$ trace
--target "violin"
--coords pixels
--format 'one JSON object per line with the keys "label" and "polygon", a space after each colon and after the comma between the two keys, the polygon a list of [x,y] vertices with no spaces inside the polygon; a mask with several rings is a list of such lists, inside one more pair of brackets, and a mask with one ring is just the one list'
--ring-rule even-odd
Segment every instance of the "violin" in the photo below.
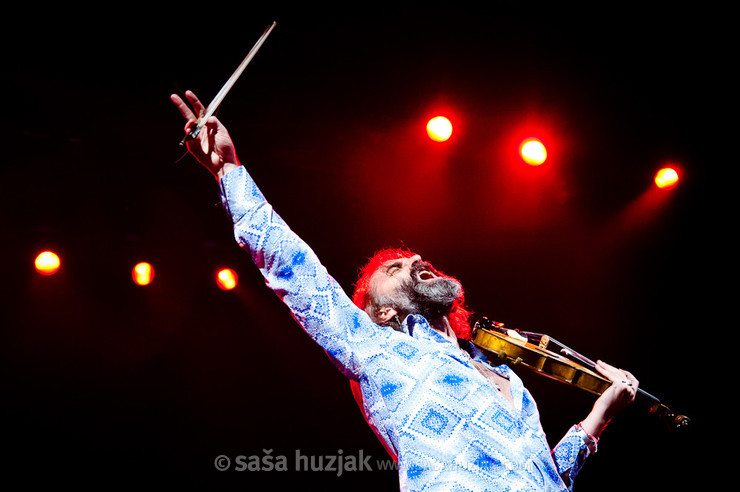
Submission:
{"label": "violin", "polygon": [[[483,317],[473,327],[471,341],[487,355],[511,366],[522,366],[535,373],[553,380],[573,386],[599,396],[613,383],[596,372],[594,362],[547,335],[508,329],[503,324]],[[686,415],[678,415],[656,397],[638,387],[638,393],[650,400],[650,413],[657,415],[673,430],[682,429],[690,425],[691,421]],[[551,349],[560,348],[557,352]]]}

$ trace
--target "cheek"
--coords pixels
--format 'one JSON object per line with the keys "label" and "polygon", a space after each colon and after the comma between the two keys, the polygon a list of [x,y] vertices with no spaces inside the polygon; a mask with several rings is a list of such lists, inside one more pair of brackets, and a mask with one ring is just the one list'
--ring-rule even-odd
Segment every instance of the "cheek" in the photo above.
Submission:
{"label": "cheek", "polygon": [[370,292],[373,297],[388,297],[394,293],[396,288],[395,283],[391,277],[380,275],[370,280]]}
{"label": "cheek", "polygon": [[408,297],[402,281],[399,277],[391,277],[384,275],[379,275],[371,281],[369,287],[370,297],[380,304],[391,304],[395,305],[404,302]]}

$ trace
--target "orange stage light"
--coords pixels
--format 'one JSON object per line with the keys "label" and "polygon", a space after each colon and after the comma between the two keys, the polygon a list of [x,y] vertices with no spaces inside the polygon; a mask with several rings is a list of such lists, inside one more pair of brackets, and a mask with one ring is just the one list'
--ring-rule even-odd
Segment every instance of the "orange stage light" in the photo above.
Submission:
{"label": "orange stage light", "polygon": [[528,139],[523,142],[520,147],[520,153],[523,159],[527,164],[535,166],[543,164],[547,158],[547,152],[545,147],[540,140],[533,139]]}
{"label": "orange stage light", "polygon": [[58,255],[51,251],[45,251],[36,256],[35,262],[35,267],[38,273],[48,276],[55,274],[59,270],[61,262]]}
{"label": "orange stage light", "polygon": [[218,287],[224,290],[230,290],[234,289],[237,285],[238,281],[238,277],[235,271],[231,269],[225,268],[218,271],[216,280]]}
{"label": "orange stage light", "polygon": [[446,141],[451,137],[452,131],[452,125],[449,119],[443,116],[436,116],[428,121],[426,128],[429,138],[435,141],[440,142]]}
{"label": "orange stage light", "polygon": [[664,190],[672,189],[678,184],[679,178],[677,171],[675,169],[668,167],[659,170],[654,177],[654,181],[657,187]]}
{"label": "orange stage light", "polygon": [[141,262],[136,264],[132,270],[132,278],[134,282],[138,285],[143,286],[149,285],[153,281],[154,275],[154,270],[151,264],[145,262]]}

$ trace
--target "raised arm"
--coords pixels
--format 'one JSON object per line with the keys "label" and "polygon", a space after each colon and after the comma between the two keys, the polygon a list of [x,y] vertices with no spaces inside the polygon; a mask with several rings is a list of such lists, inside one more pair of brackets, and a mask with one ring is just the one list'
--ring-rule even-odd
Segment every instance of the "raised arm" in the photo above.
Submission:
{"label": "raised arm", "polygon": [[[244,167],[239,162],[231,138],[223,125],[213,116],[196,138],[188,143],[188,148],[195,158],[218,179],[223,203],[234,224],[234,235],[239,245],[248,252],[264,277],[267,284],[289,308],[294,318],[315,341],[322,347],[346,376],[355,379],[362,377],[363,360],[377,353],[377,345],[387,330],[375,325],[364,312],[354,305],[344,291],[329,274],[309,246],[293,232],[267,201]],[[186,120],[186,133],[196,121],[196,113],[202,113],[204,107],[193,93],[188,91],[186,95],[195,112],[177,95],[170,96]]]}

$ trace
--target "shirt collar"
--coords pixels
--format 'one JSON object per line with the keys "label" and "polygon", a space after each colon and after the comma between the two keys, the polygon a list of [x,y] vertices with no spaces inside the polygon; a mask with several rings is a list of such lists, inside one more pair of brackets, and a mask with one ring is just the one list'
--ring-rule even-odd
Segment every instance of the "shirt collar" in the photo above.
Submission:
{"label": "shirt collar", "polygon": [[[410,336],[417,339],[428,340],[440,343],[451,343],[446,337],[432,328],[424,316],[417,314],[411,314],[404,319],[401,325],[401,331]],[[485,355],[478,347],[468,340],[462,339],[458,339],[458,344],[463,351],[467,352],[472,360],[488,364],[496,373],[508,379],[510,372],[510,368],[505,364],[501,364],[497,366],[493,366]]]}
{"label": "shirt collar", "polygon": [[420,339],[443,343],[448,343],[449,341],[445,336],[432,328],[428,321],[423,315],[417,314],[409,314],[404,320],[401,326],[402,331],[416,339]]}

